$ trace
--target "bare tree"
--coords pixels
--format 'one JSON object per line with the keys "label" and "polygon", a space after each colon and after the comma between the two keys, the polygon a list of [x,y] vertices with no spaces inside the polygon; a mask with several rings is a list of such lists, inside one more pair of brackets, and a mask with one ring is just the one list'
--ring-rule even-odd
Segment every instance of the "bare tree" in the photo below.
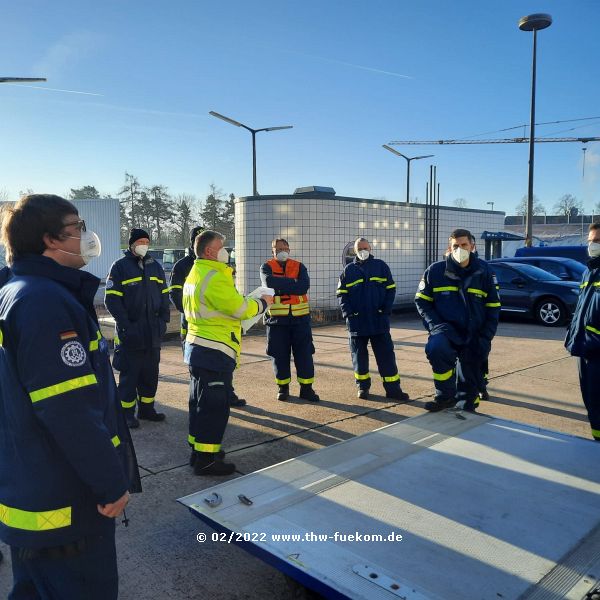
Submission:
{"label": "bare tree", "polygon": [[466,208],[468,204],[466,199],[464,198],[456,198],[453,202],[454,206],[458,208]]}
{"label": "bare tree", "polygon": [[570,194],[565,194],[558,200],[554,207],[556,214],[571,217],[577,216],[582,209],[582,203],[574,196]]}
{"label": "bare tree", "polygon": [[[533,200],[533,215],[537,215],[546,214],[546,210],[544,206],[540,201],[537,196],[534,195]],[[527,216],[527,205],[528,197],[525,195],[516,207],[516,215],[523,216]]]}

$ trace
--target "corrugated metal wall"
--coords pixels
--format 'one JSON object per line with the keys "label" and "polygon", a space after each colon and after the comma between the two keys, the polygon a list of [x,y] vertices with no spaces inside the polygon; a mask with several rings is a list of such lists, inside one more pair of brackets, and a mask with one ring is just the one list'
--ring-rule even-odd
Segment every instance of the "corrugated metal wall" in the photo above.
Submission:
{"label": "corrugated metal wall", "polygon": [[101,278],[105,279],[113,262],[122,256],[120,249],[120,223],[119,200],[112,198],[104,199],[82,200],[70,200],[78,209],[80,215],[86,222],[86,226],[98,234],[102,244],[102,251],[101,256],[93,260],[83,269]]}

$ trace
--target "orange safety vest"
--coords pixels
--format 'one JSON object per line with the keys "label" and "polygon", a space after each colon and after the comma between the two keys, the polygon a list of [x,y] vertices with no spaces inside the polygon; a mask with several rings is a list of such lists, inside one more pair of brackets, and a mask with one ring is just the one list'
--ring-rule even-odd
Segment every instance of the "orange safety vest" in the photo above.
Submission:
{"label": "orange safety vest", "polygon": [[[292,317],[308,315],[310,311],[308,295],[288,295],[274,296],[274,300],[273,304],[269,306],[268,311],[269,316],[287,316],[291,313]],[[288,259],[282,266],[274,257],[266,262],[271,268],[273,276],[278,277],[285,277],[295,279],[299,277],[301,263],[292,259]]]}

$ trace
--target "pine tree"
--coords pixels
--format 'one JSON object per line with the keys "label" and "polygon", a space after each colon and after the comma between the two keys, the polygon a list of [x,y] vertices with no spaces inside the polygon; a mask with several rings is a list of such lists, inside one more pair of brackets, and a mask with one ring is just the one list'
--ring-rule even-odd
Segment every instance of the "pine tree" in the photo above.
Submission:
{"label": "pine tree", "polygon": [[102,198],[101,197],[97,189],[93,186],[84,186],[80,188],[72,188],[68,197],[72,200],[98,199]]}

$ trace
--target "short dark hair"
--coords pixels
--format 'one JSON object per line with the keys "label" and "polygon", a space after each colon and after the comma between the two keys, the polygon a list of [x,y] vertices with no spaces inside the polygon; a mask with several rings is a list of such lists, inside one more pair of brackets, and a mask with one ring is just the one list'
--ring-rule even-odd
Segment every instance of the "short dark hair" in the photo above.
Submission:
{"label": "short dark hair", "polygon": [[591,231],[600,229],[600,223],[596,222],[589,224],[589,228],[588,231]]}
{"label": "short dark hair", "polygon": [[289,244],[287,240],[283,238],[277,238],[272,241],[272,249],[274,249],[279,241],[283,243],[289,248]]}
{"label": "short dark hair", "polygon": [[449,241],[453,239],[456,239],[460,237],[468,237],[471,243],[475,243],[475,239],[471,232],[468,230],[463,228],[460,228],[453,230],[449,237]]}
{"label": "short dark hair", "polygon": [[225,236],[215,231],[210,230],[206,230],[199,233],[196,237],[194,241],[194,252],[197,258],[202,258],[207,247],[210,243],[217,239],[225,240]]}
{"label": "short dark hair", "polygon": [[47,234],[53,238],[57,239],[61,237],[61,233],[64,228],[64,218],[68,215],[79,215],[77,208],[69,201],[59,196],[50,194],[31,194],[23,197],[12,206],[4,205],[1,232],[1,238],[6,248],[6,254],[7,262],[11,263],[27,254],[41,255],[47,249],[43,237]]}

